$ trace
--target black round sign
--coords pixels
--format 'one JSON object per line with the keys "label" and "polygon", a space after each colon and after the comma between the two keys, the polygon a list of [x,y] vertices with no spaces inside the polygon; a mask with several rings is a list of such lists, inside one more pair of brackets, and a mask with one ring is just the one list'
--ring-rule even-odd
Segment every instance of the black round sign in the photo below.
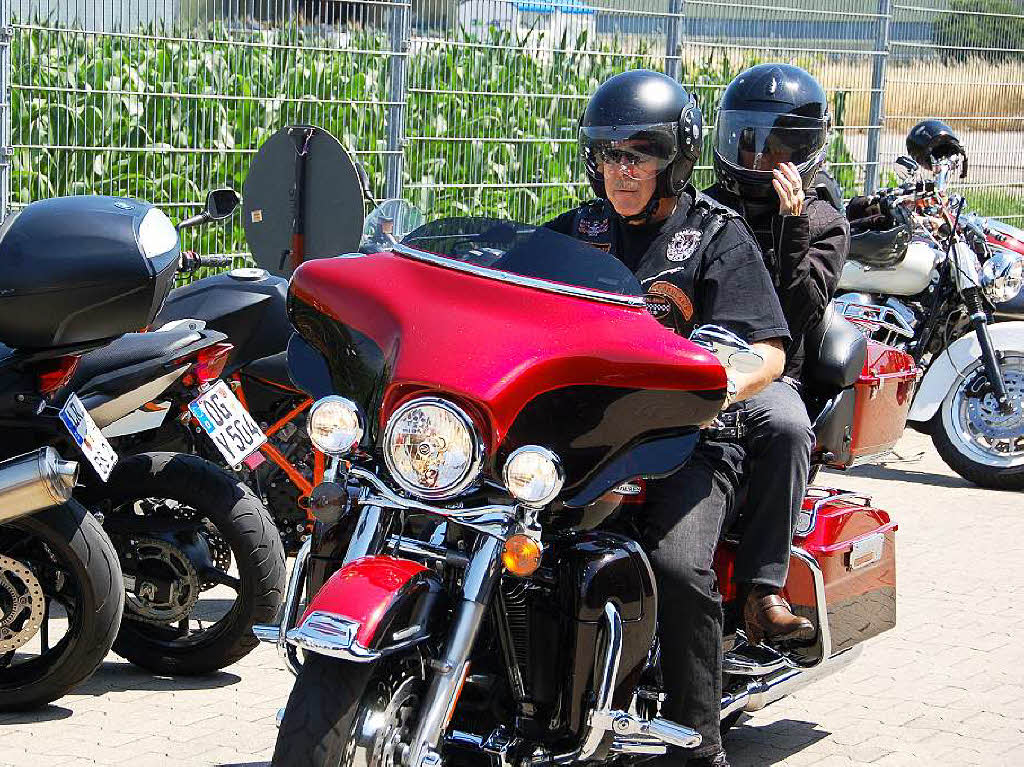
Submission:
{"label": "black round sign", "polygon": [[364,218],[363,194],[353,160],[334,136],[316,126],[288,126],[280,130],[264,143],[254,157],[243,187],[243,220],[248,245],[258,265],[276,275],[289,276],[297,264],[307,260],[330,257],[358,250]]}

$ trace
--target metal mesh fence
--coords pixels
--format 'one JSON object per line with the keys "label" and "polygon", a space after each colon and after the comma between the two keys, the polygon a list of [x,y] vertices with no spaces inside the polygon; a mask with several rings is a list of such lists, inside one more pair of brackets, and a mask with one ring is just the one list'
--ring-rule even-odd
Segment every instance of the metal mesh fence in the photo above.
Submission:
{"label": "metal mesh fence", "polygon": [[[589,95],[607,76],[636,66],[666,71],[695,91],[710,127],[721,91],[745,66],[764,61],[796,62],[814,73],[828,90],[836,129],[828,159],[848,196],[891,179],[890,167],[910,126],[924,117],[942,117],[961,134],[972,161],[966,191],[980,213],[1024,219],[1024,9],[1019,0],[752,0],[739,4],[716,0],[17,0],[0,2],[6,30],[0,98],[9,93],[5,200],[13,207],[60,193],[103,193],[144,197],[181,216],[194,212],[208,189],[227,184],[240,190],[252,153],[283,124],[314,123],[336,135],[366,167],[377,196],[401,194],[433,214],[475,212],[539,221],[590,194],[575,149],[576,124]],[[245,252],[242,228],[203,230],[193,244],[209,252]],[[706,145],[696,181],[710,183],[710,147]]]}

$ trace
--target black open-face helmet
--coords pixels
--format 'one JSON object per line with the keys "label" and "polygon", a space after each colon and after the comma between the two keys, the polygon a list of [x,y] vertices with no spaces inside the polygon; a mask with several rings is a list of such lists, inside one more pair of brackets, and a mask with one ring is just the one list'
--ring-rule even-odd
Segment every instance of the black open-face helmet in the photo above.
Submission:
{"label": "black open-face helmet", "polygon": [[966,177],[967,171],[967,156],[957,136],[948,125],[936,119],[927,119],[920,122],[911,129],[906,139],[907,152],[920,166],[930,171],[934,170],[932,162],[957,155],[962,156],[961,178]]}
{"label": "black open-face helmet", "polygon": [[653,199],[679,195],[688,182],[699,156],[704,122],[695,99],[681,84],[664,74],[649,70],[632,70],[613,76],[602,84],[592,96],[580,121],[578,140],[580,151],[591,186],[599,197],[606,198],[603,167],[606,162],[616,163],[638,174],[658,176]]}
{"label": "black open-face helmet", "polygon": [[830,137],[831,121],[825,91],[815,78],[798,66],[769,63],[749,68],[736,77],[724,91],[718,110],[714,144],[714,165],[718,181],[743,199],[762,199],[775,196],[772,171],[784,162],[793,163],[799,171],[805,190],[809,188],[816,173],[823,166]]}

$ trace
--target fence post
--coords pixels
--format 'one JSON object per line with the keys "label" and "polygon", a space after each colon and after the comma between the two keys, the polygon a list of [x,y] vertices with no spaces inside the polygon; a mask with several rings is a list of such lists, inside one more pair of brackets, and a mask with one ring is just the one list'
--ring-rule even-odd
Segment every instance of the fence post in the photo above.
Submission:
{"label": "fence post", "polygon": [[876,21],[875,51],[883,55],[873,55],[871,96],[865,171],[865,193],[871,195],[877,190],[879,176],[879,147],[882,129],[884,124],[884,107],[886,76],[886,70],[888,61],[891,18],[891,0],[878,0],[878,17]]}
{"label": "fence post", "polygon": [[674,79],[679,80],[681,69],[680,63],[681,49],[681,44],[683,37],[683,27],[685,15],[684,0],[669,0],[669,11],[671,15],[668,26],[666,44],[666,53],[665,68],[666,74]]}
{"label": "fence post", "polygon": [[11,60],[10,49],[13,42],[13,32],[11,10],[11,0],[0,0],[0,223],[4,220],[10,208],[11,183],[13,155],[11,147]]}
{"label": "fence post", "polygon": [[390,45],[390,64],[388,97],[388,150],[386,169],[385,194],[386,198],[397,198],[402,196],[403,182],[403,166],[405,143],[405,112],[407,105],[407,62],[410,45],[411,17],[411,2],[401,2],[391,6],[389,35]]}

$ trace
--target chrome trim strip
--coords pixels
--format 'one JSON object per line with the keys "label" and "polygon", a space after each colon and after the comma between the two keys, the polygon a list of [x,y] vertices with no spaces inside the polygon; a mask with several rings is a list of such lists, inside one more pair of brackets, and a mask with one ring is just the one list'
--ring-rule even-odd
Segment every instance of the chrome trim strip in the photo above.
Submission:
{"label": "chrome trim strip", "polygon": [[589,299],[626,306],[642,308],[646,305],[642,296],[628,296],[548,281],[457,261],[446,257],[414,249],[397,243],[391,249],[395,253],[446,268],[525,287],[534,288],[557,294]]}
{"label": "chrome trim strip", "polygon": [[381,652],[371,651],[354,641],[361,624],[357,622],[332,613],[315,611],[306,618],[302,625],[287,632],[286,640],[289,644],[307,651],[330,657],[364,663],[373,661],[380,657]]}
{"label": "chrome trim strip", "polygon": [[253,632],[261,642],[274,643],[284,659],[289,670],[297,676],[301,669],[301,664],[294,649],[287,641],[287,633],[297,620],[303,582],[311,552],[312,539],[310,536],[301,546],[296,556],[288,582],[285,596],[282,606],[280,622],[253,625]]}
{"label": "chrome trim strip", "polygon": [[[457,497],[479,477],[483,465],[485,451],[481,436],[469,415],[461,408],[449,400],[437,397],[419,397],[405,403],[391,414],[385,427],[383,438],[383,450],[386,466],[395,482],[405,491],[415,495],[433,500],[444,500]],[[462,478],[451,486],[437,490],[425,489],[405,480],[395,468],[391,454],[390,445],[397,420],[409,410],[427,406],[432,406],[448,411],[460,421],[470,436],[472,444],[472,458]]]}
{"label": "chrome trim strip", "polygon": [[831,657],[832,649],[831,633],[828,618],[824,579],[822,571],[814,557],[801,547],[792,546],[792,555],[805,564],[811,572],[814,587],[816,615],[818,622],[818,645],[820,652],[818,659],[807,665],[801,666],[802,670],[817,668],[827,661]]}

